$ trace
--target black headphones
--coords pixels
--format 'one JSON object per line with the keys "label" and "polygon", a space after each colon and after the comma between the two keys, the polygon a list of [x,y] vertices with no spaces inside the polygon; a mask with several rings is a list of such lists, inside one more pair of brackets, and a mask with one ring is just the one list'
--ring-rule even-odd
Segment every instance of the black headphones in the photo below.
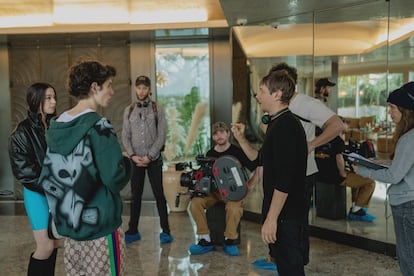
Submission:
{"label": "black headphones", "polygon": [[140,103],[142,102],[137,102],[137,107],[140,108],[145,107],[143,108],[148,107],[149,103],[150,102],[146,102]]}
{"label": "black headphones", "polygon": [[266,125],[270,123],[271,119],[271,115],[270,115],[267,113],[266,113],[262,116],[261,121],[262,123]]}
{"label": "black headphones", "polygon": [[279,116],[280,115],[281,115],[287,111],[289,110],[286,108],[284,109],[272,114],[265,113],[262,117],[261,119],[262,123],[266,125],[270,123],[272,119]]}

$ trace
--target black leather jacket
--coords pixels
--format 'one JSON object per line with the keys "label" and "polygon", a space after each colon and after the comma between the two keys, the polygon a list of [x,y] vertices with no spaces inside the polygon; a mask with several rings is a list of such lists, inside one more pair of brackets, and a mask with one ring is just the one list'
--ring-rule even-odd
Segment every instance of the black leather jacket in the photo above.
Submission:
{"label": "black leather jacket", "polygon": [[45,154],[47,148],[45,136],[45,130],[41,120],[41,114],[36,114],[28,110],[28,117],[19,123],[16,128],[12,133],[9,140],[9,147],[8,147],[11,166],[13,173],[16,179],[27,188],[38,193],[44,194],[43,188],[38,183],[38,179],[40,175]]}

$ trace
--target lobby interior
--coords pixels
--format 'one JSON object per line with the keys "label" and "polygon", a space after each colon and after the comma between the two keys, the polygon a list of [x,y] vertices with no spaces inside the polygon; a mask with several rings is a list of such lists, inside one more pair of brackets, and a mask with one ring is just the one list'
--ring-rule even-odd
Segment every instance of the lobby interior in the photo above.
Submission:
{"label": "lobby interior", "polygon": [[[152,79],[159,78],[155,57],[159,45],[205,44],[209,53],[209,104],[208,121],[247,122],[251,142],[260,144],[260,110],[251,95],[257,90],[259,80],[275,62],[285,62],[296,67],[299,74],[297,91],[313,95],[315,80],[327,76],[336,83],[328,102],[329,106],[340,115],[347,117],[376,116],[375,126],[369,129],[358,126],[355,130],[375,140],[386,138],[382,150],[377,152],[381,158],[387,159],[389,151],[388,139],[392,134],[392,127],[386,113],[386,105],[381,99],[398,84],[414,80],[414,2],[410,0],[360,0],[310,1],[292,0],[270,1],[225,0],[169,1],[157,0],[153,1],[113,0],[103,1],[73,1],[57,0],[49,1],[23,0],[18,3],[0,0],[0,87],[3,91],[0,97],[1,122],[0,135],[0,159],[4,165],[0,170],[0,216],[3,222],[0,228],[0,269],[10,275],[25,275],[28,256],[35,246],[22,202],[21,185],[15,182],[11,174],[7,152],[7,139],[17,122],[25,117],[25,86],[36,80],[50,80],[57,87],[59,99],[58,111],[63,111],[74,103],[66,94],[64,80],[67,67],[80,56],[96,58],[115,64],[119,72],[115,85],[117,91],[130,91],[118,95],[113,107],[100,111],[110,119],[119,134],[122,123],[122,109],[135,98],[130,83],[139,73],[146,72]],[[241,256],[233,258],[224,255],[220,246],[208,256],[192,256],[187,252],[189,245],[196,240],[194,224],[186,211],[171,211],[170,220],[175,241],[171,245],[161,246],[158,239],[158,218],[151,190],[146,182],[141,228],[143,240],[126,248],[129,258],[128,275],[274,275],[274,272],[256,269],[249,263],[266,255],[267,251],[260,239],[261,188],[257,186],[246,199],[244,218],[241,225]],[[311,262],[306,268],[307,275],[400,275],[395,255],[395,238],[392,219],[385,191],[389,184],[378,182],[368,211],[378,218],[372,223],[318,217],[316,205],[310,211],[311,239]],[[379,97],[367,102],[360,92],[368,87],[357,81],[368,75],[368,82],[373,82]],[[128,221],[130,187],[121,192],[125,198],[124,221]],[[205,9],[205,19],[192,19],[184,15]],[[165,16],[181,9],[187,13],[175,13],[181,20],[167,21]],[[25,18],[32,22],[40,22],[36,26],[19,23]],[[64,275],[62,262],[57,265],[57,275]],[[74,19],[90,18],[90,22],[69,22]],[[156,100],[161,87],[157,85],[153,94]],[[353,99],[353,107],[343,103]],[[349,189],[346,206],[350,206]],[[42,20],[51,16],[51,22]]]}

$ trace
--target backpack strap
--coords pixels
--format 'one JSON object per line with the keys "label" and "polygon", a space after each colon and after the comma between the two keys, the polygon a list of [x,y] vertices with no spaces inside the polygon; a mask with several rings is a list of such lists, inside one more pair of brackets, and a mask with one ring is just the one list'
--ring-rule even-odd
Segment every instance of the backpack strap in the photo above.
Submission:
{"label": "backpack strap", "polygon": [[131,105],[130,103],[128,115],[128,119],[129,119],[132,112],[134,108],[135,103],[132,103]]}
{"label": "backpack strap", "polygon": [[151,101],[151,105],[154,113],[155,119],[155,123],[157,129],[158,127],[158,116],[157,105],[155,101]]}
{"label": "backpack strap", "polygon": [[[157,105],[155,101],[151,101],[151,105],[154,113],[155,119],[155,123],[157,129],[158,126],[158,116]],[[129,107],[128,115],[128,119],[129,119],[132,112],[135,106],[135,103],[132,103]]]}
{"label": "backpack strap", "polygon": [[305,122],[310,123],[311,121],[300,116],[292,112],[293,115],[300,120]]}

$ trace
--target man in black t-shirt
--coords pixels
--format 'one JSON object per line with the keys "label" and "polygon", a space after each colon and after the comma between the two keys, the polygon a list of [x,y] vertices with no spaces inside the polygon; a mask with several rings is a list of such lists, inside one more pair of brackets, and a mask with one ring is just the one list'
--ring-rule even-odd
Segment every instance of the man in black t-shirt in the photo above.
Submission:
{"label": "man in black t-shirt", "polygon": [[371,222],[377,218],[367,212],[369,203],[375,189],[375,181],[372,179],[364,177],[346,169],[344,158],[342,154],[345,149],[345,144],[343,139],[339,136],[338,136],[326,144],[315,149],[315,158],[318,168],[318,172],[316,176],[317,181],[329,184],[347,186],[351,188],[352,198],[352,204],[348,216],[348,220],[366,221]]}
{"label": "man in black t-shirt", "polygon": [[299,121],[289,109],[289,102],[295,91],[295,82],[285,70],[271,72],[261,80],[259,91],[256,96],[262,110],[271,114],[261,152],[261,165],[263,165],[263,187],[264,195],[262,209],[263,225],[261,229],[262,241],[269,245],[269,251],[276,264],[279,275],[305,275],[304,266],[309,262],[309,240],[307,228],[307,219],[308,209],[305,190],[308,148],[304,129]]}
{"label": "man in black t-shirt", "polygon": [[[219,201],[223,201],[218,191],[213,191],[204,197],[193,197],[191,203],[190,210],[197,227],[197,234],[200,241],[196,244],[192,244],[189,249],[190,253],[194,255],[203,254],[215,250],[210,237],[205,210],[214,205]],[[254,170],[256,166],[254,162],[250,161],[248,158],[240,148],[230,143],[230,131],[226,124],[222,122],[216,122],[212,127],[212,137],[215,143],[214,147],[207,152],[206,157],[211,157],[218,158],[222,156],[233,156],[240,162],[243,167],[246,167],[250,170]],[[238,201],[225,201],[226,219],[226,225],[224,234],[225,238],[223,249],[226,254],[231,256],[235,256],[239,255],[239,250],[236,244],[235,244],[238,237],[238,233],[237,228],[243,213],[243,200]]]}

